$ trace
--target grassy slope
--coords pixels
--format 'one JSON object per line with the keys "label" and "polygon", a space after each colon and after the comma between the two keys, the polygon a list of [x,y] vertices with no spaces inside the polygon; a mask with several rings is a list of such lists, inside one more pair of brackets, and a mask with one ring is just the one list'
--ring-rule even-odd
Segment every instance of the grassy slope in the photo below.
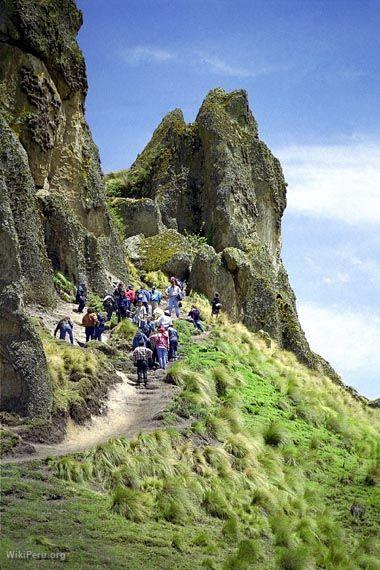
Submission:
{"label": "grassy slope", "polygon": [[[380,532],[379,461],[379,414],[377,410],[367,410],[327,378],[321,378],[299,364],[291,354],[267,348],[263,342],[241,326],[221,323],[200,343],[186,324],[181,326],[185,349],[184,360],[173,367],[170,378],[184,388],[166,416],[168,425],[178,414],[192,417],[192,425],[184,435],[169,426],[154,434],[144,435],[131,442],[115,440],[79,456],[50,461],[46,464],[5,467],[3,471],[5,550],[12,548],[41,551],[65,550],[70,567],[161,568],[326,568],[378,568],[379,551],[375,541]],[[358,506],[358,517],[350,513],[351,505]],[[6,562],[4,568],[16,566],[14,562]]]}

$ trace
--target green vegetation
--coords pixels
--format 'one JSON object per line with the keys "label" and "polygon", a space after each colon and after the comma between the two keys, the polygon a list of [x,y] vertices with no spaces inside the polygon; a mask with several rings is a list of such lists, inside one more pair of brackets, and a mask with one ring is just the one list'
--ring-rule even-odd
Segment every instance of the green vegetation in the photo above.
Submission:
{"label": "green vegetation", "polygon": [[70,415],[74,408],[84,406],[88,397],[96,402],[96,398],[103,398],[106,391],[105,386],[114,378],[114,369],[107,358],[98,348],[96,344],[84,349],[69,344],[55,339],[37,322],[36,326],[42,341],[53,389],[53,413],[66,414]]}
{"label": "green vegetation", "polygon": [[[379,455],[379,410],[367,408],[338,385],[301,365],[291,353],[267,347],[264,341],[240,325],[218,322],[200,341],[189,323],[181,322],[183,360],[175,363],[167,373],[167,380],[177,385],[179,390],[167,413],[173,418],[188,418],[187,427],[181,432],[169,427],[129,440],[114,439],[82,454],[49,460],[46,465],[6,467],[4,480],[7,489],[21,489],[21,496],[14,491],[5,497],[6,509],[3,519],[7,548],[30,548],[34,535],[40,537],[39,549],[61,548],[65,543],[69,563],[74,567],[104,566],[157,569],[161,568],[284,569],[375,569],[380,554],[377,538],[380,532]],[[130,339],[133,332],[123,321],[113,332],[120,338]],[[45,496],[59,495],[59,500],[47,503]],[[24,531],[25,515],[31,521]],[[200,305],[206,301],[199,297],[195,302]]]}
{"label": "green vegetation", "polygon": [[55,271],[53,277],[54,285],[58,293],[63,300],[67,302],[74,302],[75,298],[76,287],[63,273],[59,271]]}
{"label": "green vegetation", "polygon": [[155,272],[161,269],[165,263],[171,259],[173,255],[186,249],[186,241],[184,237],[174,230],[167,230],[156,236],[148,237],[143,240],[140,247],[140,262],[142,270],[146,272]]}
{"label": "green vegetation", "polygon": [[113,200],[109,200],[107,204],[107,208],[111,218],[119,235],[122,240],[125,238],[125,222],[123,217],[117,205],[117,201]]}

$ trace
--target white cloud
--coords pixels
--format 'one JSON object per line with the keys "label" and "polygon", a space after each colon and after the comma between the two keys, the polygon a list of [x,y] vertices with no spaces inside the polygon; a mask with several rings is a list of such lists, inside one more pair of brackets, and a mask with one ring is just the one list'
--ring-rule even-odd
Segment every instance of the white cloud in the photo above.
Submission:
{"label": "white cloud", "polygon": [[380,224],[380,141],[367,142],[354,140],[344,145],[330,146],[293,146],[280,149],[276,152],[282,163],[288,184],[288,206],[290,211],[316,216],[344,221],[353,224],[371,223]]}
{"label": "white cloud", "polygon": [[253,75],[251,71],[241,66],[235,65],[235,66],[228,63],[219,57],[206,54],[198,51],[197,55],[199,59],[196,63],[196,65],[201,65],[207,68],[211,72],[219,75],[235,77],[249,77]]}
{"label": "white cloud", "polygon": [[139,45],[122,50],[120,54],[123,60],[129,64],[134,65],[141,63],[157,63],[159,64],[176,61],[185,64],[192,63],[197,70],[205,70],[216,75],[231,77],[255,77],[281,71],[285,71],[289,67],[273,66],[257,66],[248,68],[239,64],[234,64],[229,62],[221,56],[197,50],[184,50],[176,52],[161,47],[146,45]]}
{"label": "white cloud", "polygon": [[320,354],[330,362],[342,376],[345,383],[353,385],[360,391],[369,397],[378,397],[380,393],[380,387],[378,382],[380,375],[380,315],[340,310],[336,308],[323,308],[315,304],[299,303],[298,308],[299,317],[308,339],[313,350]]}
{"label": "white cloud", "polygon": [[249,68],[238,64],[232,64],[219,56],[198,51],[194,53],[199,59],[195,61],[195,65],[204,67],[207,71],[218,75],[234,77],[248,77],[253,78],[259,76],[287,70],[289,67],[275,66],[250,66]]}
{"label": "white cloud", "polygon": [[341,272],[337,272],[335,275],[323,277],[322,281],[326,284],[328,285],[345,284],[349,282],[350,282],[350,278],[348,274],[346,273]]}
{"label": "white cloud", "polygon": [[144,62],[162,63],[177,59],[177,56],[174,52],[156,47],[152,46],[144,45],[139,45],[141,46],[136,46],[126,49],[121,52],[121,56],[129,63],[136,64]]}

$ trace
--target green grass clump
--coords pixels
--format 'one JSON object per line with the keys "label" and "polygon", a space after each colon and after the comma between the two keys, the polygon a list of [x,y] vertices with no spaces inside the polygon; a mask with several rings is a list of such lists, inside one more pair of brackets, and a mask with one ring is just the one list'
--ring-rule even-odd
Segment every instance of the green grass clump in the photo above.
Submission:
{"label": "green grass clump", "polygon": [[102,300],[98,294],[91,292],[88,294],[87,305],[87,306],[92,308],[96,313],[100,312],[105,314]]}
{"label": "green grass clump", "polygon": [[75,302],[75,297],[76,287],[63,273],[59,271],[55,271],[53,275],[53,282],[56,289],[58,293],[63,300],[67,302]]}
{"label": "green grass clump", "polygon": [[267,445],[275,446],[286,445],[290,442],[291,438],[287,430],[284,426],[279,423],[275,421],[271,421],[268,426],[264,427],[263,436],[264,440]]}
{"label": "green grass clump", "polygon": [[0,457],[11,452],[18,444],[20,440],[19,436],[10,431],[6,429],[0,429]]}
{"label": "green grass clump", "polygon": [[120,341],[128,343],[131,343],[136,333],[137,329],[136,325],[135,325],[128,319],[123,319],[112,329],[111,334],[111,340],[116,341],[116,342]]}
{"label": "green grass clump", "polygon": [[145,283],[150,287],[155,287],[163,292],[169,285],[168,278],[162,271],[158,270],[159,271],[151,271],[145,274],[143,278]]}
{"label": "green grass clump", "polygon": [[118,485],[115,489],[112,496],[112,511],[125,517],[135,522],[142,522],[151,516],[153,505],[153,500],[150,494],[138,491]]}
{"label": "green grass clump", "polygon": [[231,374],[228,369],[222,366],[218,366],[212,369],[212,375],[215,385],[218,396],[226,396],[228,389],[234,386],[234,380],[231,376]]}

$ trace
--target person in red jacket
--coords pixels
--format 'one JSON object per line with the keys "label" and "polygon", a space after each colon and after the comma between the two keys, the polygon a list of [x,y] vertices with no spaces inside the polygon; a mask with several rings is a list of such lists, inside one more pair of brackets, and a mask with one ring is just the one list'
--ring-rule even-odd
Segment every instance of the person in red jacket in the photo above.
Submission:
{"label": "person in red jacket", "polygon": [[132,286],[130,285],[129,285],[126,292],[125,291],[126,305],[126,310],[127,316],[129,319],[131,312],[131,307],[135,300],[135,292]]}
{"label": "person in red jacket", "polygon": [[168,357],[169,337],[168,333],[164,327],[160,327],[157,333],[151,336],[150,338],[153,342],[157,352],[159,364],[162,369],[165,369]]}

